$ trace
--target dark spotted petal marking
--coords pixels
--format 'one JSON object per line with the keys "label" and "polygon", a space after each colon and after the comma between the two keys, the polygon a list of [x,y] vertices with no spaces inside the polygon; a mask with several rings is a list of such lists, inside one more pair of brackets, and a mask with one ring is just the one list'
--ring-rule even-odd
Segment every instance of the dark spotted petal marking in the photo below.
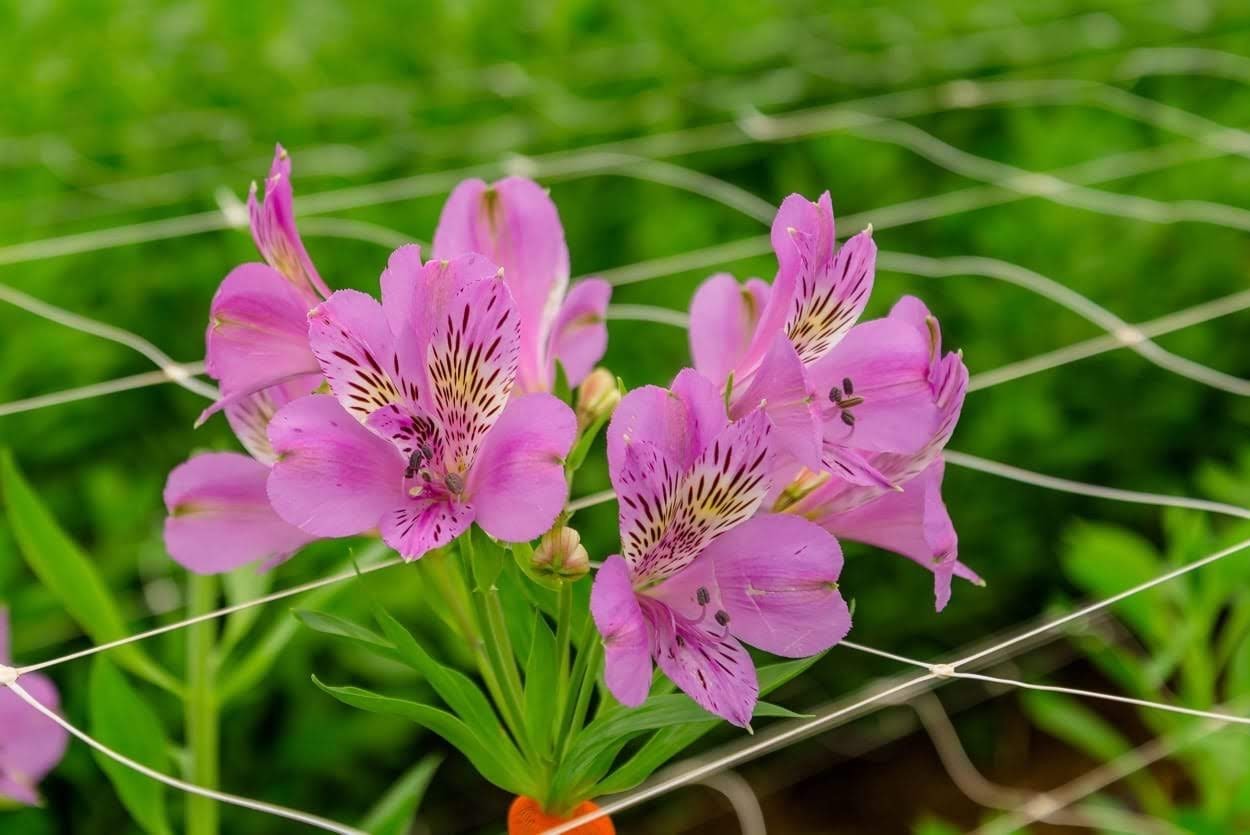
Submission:
{"label": "dark spotted petal marking", "polygon": [[430,550],[447,544],[468,528],[474,517],[474,510],[471,505],[452,502],[444,498],[433,499],[417,497],[410,499],[402,506],[388,513],[382,520],[381,531],[382,539],[406,560],[418,559]]}
{"label": "dark spotted petal marking", "polygon": [[415,453],[419,453],[421,459],[427,462],[442,459],[443,451],[443,441],[436,422],[418,406],[400,407],[393,404],[374,411],[366,421],[366,426],[379,436],[393,443],[407,461]]}
{"label": "dark spotted petal marking", "polygon": [[389,326],[379,303],[367,294],[351,291],[338,291],[309,314],[309,342],[335,396],[344,408],[362,422],[374,411],[390,404],[416,402],[416,385],[401,387],[398,360]]}
{"label": "dark spotted petal marking", "polygon": [[646,441],[633,441],[626,446],[623,466],[617,480],[622,551],[637,577],[642,560],[653,550],[663,537],[670,522],[681,472],[658,448]]}
{"label": "dark spotted petal marking", "polygon": [[808,365],[823,356],[837,344],[860,316],[868,300],[874,279],[876,248],[869,232],[863,232],[848,240],[838,251],[831,261],[813,262],[802,249],[803,258],[786,324],[786,332],[804,364]]}
{"label": "dark spotted petal marking", "polygon": [[448,471],[466,472],[471,465],[486,433],[495,423],[507,402],[515,378],[519,351],[519,321],[510,294],[501,280],[491,279],[476,282],[460,291],[447,308],[444,320],[437,325],[427,352],[427,368],[433,415],[441,427],[445,446],[444,463]]}
{"label": "dark spotted petal marking", "polygon": [[273,449],[268,437],[268,426],[273,417],[281,407],[298,398],[310,394],[320,386],[321,378],[315,375],[306,375],[294,380],[266,388],[226,405],[224,409],[225,415],[237,438],[254,459],[270,467],[277,459],[277,454]]}
{"label": "dark spotted petal marking", "polygon": [[770,424],[762,409],[728,426],[711,442],[677,484],[662,537],[635,561],[635,576],[653,580],[671,576],[689,564],[717,536],[751,517],[759,507],[769,489],[768,470]]}

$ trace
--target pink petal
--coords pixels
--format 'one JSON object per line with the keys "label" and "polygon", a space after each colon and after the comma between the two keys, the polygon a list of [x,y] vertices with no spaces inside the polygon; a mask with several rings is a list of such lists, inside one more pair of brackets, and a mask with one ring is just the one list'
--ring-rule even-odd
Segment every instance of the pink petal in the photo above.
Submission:
{"label": "pink petal", "polygon": [[369,295],[353,290],[339,290],[310,313],[308,319],[308,335],[312,350],[335,396],[341,405],[359,421],[365,421],[372,412],[389,404],[415,402],[418,394],[416,386],[403,373],[388,323],[381,304]]}
{"label": "pink petal", "polygon": [[[940,416],[930,383],[930,347],[927,334],[898,319],[884,318],[859,324],[852,328],[841,343],[809,369],[818,400],[826,414],[824,437],[828,441],[867,452],[915,452],[936,432]],[[854,425],[847,425],[841,418],[841,411],[830,401],[829,392],[836,387],[841,391],[848,379],[852,382],[854,397],[864,401],[849,410],[854,415]]]}
{"label": "pink petal", "polygon": [[278,273],[267,266],[252,263],[238,266],[224,279],[213,299],[206,337],[206,365],[209,375],[219,381],[223,400],[232,400],[304,374],[320,375],[320,368],[308,345],[308,300]]}
{"label": "pink petal", "polygon": [[591,594],[590,608],[597,628],[602,636],[605,656],[605,682],[615,698],[626,706],[635,707],[644,702],[650,689],[653,671],[650,650],[649,628],[634,592],[626,562],[619,556],[610,556],[596,573]]}
{"label": "pink petal", "polygon": [[283,519],[307,532],[320,536],[349,536],[375,528],[386,512],[403,504],[405,497],[402,487],[406,462],[391,443],[378,437],[349,415],[332,396],[312,395],[292,402],[277,413],[270,425],[270,440],[279,457],[269,476],[267,490],[273,507]]}
{"label": "pink petal", "polygon": [[443,500],[434,500],[423,498],[406,498],[402,505],[386,513],[380,528],[382,539],[406,560],[419,559],[431,550],[448,544],[467,529],[473,523],[475,511],[471,505]]}
{"label": "pink petal", "polygon": [[427,351],[430,411],[436,418],[444,434],[446,470],[464,473],[468,471],[488,430],[499,418],[508,400],[515,377],[519,345],[519,330],[516,310],[508,290],[500,280],[490,279],[473,283],[459,292],[434,333]]}
{"label": "pink petal", "polygon": [[665,674],[682,690],[707,710],[740,727],[749,727],[759,691],[755,668],[748,653],[738,640],[713,621],[695,624],[682,617],[675,617],[672,611],[662,603],[644,598],[647,617],[654,631],[656,661]]}
{"label": "pink petal", "polygon": [[576,417],[568,405],[548,394],[532,394],[511,400],[485,438],[468,478],[466,495],[475,507],[479,525],[493,537],[510,542],[528,541],[541,535],[551,527],[567,501],[569,489],[564,470],[564,461],[576,437]]}
{"label": "pink petal", "polygon": [[806,467],[819,468],[821,460],[821,427],[804,367],[791,343],[784,334],[778,333],[772,347],[742,390],[734,396],[730,416],[736,419],[762,406],[775,429],[774,443]]}
{"label": "pink petal", "polygon": [[612,478],[617,497],[622,553],[635,574],[643,563],[662,541],[672,520],[673,508],[682,473],[657,447],[645,440],[631,441],[625,445],[620,466],[613,469]]}
{"label": "pink petal", "polygon": [[167,550],[175,560],[189,570],[201,574],[222,573],[256,561],[264,561],[269,564],[285,559],[314,538],[281,519],[271,507],[266,490],[269,468],[247,456],[235,453],[205,453],[192,458],[171,471],[164,490],[164,501],[169,514],[165,521],[164,537]]}
{"label": "pink petal", "polygon": [[269,387],[225,405],[224,410],[226,418],[239,441],[256,460],[270,467],[277,458],[269,442],[268,435],[268,425],[273,416],[281,407],[294,400],[312,393],[320,387],[322,380],[318,375],[304,375],[288,382]]}
{"label": "pink petal", "polygon": [[[24,805],[38,805],[40,801],[36,786],[62,759],[68,745],[68,732],[27,704],[7,688],[0,688],[0,729],[4,730],[0,747],[0,796]],[[34,673],[21,676],[20,684],[39,703],[59,713],[59,693],[51,680],[40,674]]]}
{"label": "pink petal", "polygon": [[278,144],[269,175],[265,182],[263,203],[256,199],[255,189],[249,194],[248,205],[252,232],[256,245],[266,262],[288,279],[308,300],[308,306],[315,305],[319,297],[329,296],[330,292],[312,264],[296,228],[293,207],[293,193],[290,181],[291,167],[289,154]]}
{"label": "pink petal", "polygon": [[555,317],[556,306],[565,293],[569,275],[569,257],[556,207],[545,190],[528,179],[509,177],[488,186],[480,180],[464,181],[453,191],[443,209],[435,235],[433,252],[438,259],[474,252],[482,254],[504,269],[504,279],[515,300],[521,324],[521,365],[518,375],[523,391],[543,390],[548,368],[547,348]]}
{"label": "pink petal", "polygon": [[975,574],[958,562],[958,538],[941,496],[943,462],[939,459],[918,476],[907,483],[901,492],[888,492],[870,502],[850,511],[829,514],[813,519],[823,527],[837,536],[882,548],[905,556],[934,573],[936,608],[940,612],[949,601],[951,577],[956,573],[974,582],[980,581]]}
{"label": "pink petal", "polygon": [[836,539],[816,524],[794,516],[761,514],[727,532],[711,543],[689,570],[679,577],[683,587],[664,585],[665,600],[672,594],[683,594],[688,609],[694,601],[694,590],[701,586],[716,590],[715,603],[729,614],[729,630],[743,642],[783,657],[804,657],[824,651],[844,638],[852,625],[849,610],[836,585],[843,563],[841,550]]}
{"label": "pink petal", "polygon": [[[551,338],[551,358],[563,366],[570,386],[577,386],[602,358],[606,350],[608,336],[606,324],[606,313],[612,290],[611,285],[601,279],[592,278],[576,282],[567,294],[556,318]],[[554,368],[548,375],[545,390],[550,390],[553,379]]]}
{"label": "pink petal", "polygon": [[[655,545],[631,560],[634,577],[650,581],[671,576],[690,564],[708,544],[718,536],[750,518],[761,505],[768,490],[770,425],[764,413],[759,410],[730,425],[708,445],[690,469],[677,480],[668,504],[669,510],[657,519],[647,519],[650,525],[659,527],[662,533]],[[650,468],[650,485],[661,485],[657,495],[663,497],[667,491],[667,474],[661,461],[657,480],[654,464]],[[626,495],[621,492],[620,501],[626,505]]]}
{"label": "pink petal", "polygon": [[737,370],[751,343],[768,297],[769,286],[755,278],[742,286],[730,275],[722,273],[709,277],[696,291],[690,306],[689,340],[695,369],[719,387],[724,385],[730,373]]}
{"label": "pink petal", "polygon": [[829,352],[853,326],[867,304],[874,283],[876,248],[869,232],[863,232],[849,239],[838,251],[832,262],[824,265],[807,264],[798,274],[790,314],[786,321],[786,331],[805,365],[813,363]]}
{"label": "pink petal", "polygon": [[654,446],[677,468],[686,469],[713,438],[725,428],[728,422],[723,397],[712,383],[692,369],[684,369],[675,379],[670,390],[654,386],[645,386],[628,393],[617,406],[607,432],[609,470],[614,473],[623,463],[625,446],[634,440],[645,441]]}

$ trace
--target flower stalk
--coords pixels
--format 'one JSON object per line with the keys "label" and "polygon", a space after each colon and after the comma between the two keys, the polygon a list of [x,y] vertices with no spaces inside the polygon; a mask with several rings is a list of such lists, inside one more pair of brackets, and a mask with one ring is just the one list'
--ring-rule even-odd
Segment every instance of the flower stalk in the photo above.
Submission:
{"label": "flower stalk", "polygon": [[[188,778],[194,783],[205,788],[216,789],[219,781],[219,705],[215,682],[216,670],[215,644],[216,640],[216,625],[210,620],[187,627],[187,696],[185,704],[185,726],[189,757]],[[216,801],[196,795],[188,795],[186,805],[186,832],[190,835],[217,835],[219,828],[219,811]],[[218,583],[216,577],[190,574],[188,584],[189,612],[193,616],[212,611],[216,603]]]}

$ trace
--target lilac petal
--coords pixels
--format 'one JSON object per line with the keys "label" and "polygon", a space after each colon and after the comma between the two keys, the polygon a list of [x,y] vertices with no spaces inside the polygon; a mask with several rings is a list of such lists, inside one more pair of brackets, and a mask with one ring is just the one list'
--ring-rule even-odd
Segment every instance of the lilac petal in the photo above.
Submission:
{"label": "lilac petal", "polygon": [[[551,358],[563,365],[569,386],[577,386],[602,358],[606,350],[608,336],[606,324],[606,314],[612,291],[612,286],[602,279],[590,278],[578,282],[572,286],[557,314],[551,338]],[[546,390],[550,390],[554,369],[548,374]]]}
{"label": "lilac petal", "polygon": [[729,614],[729,630],[743,642],[775,654],[788,657],[805,657],[828,649],[846,636],[851,626],[850,612],[836,585],[844,561],[837,540],[816,524],[794,516],[763,513],[729,531],[710,544],[701,557],[679,578],[685,588],[665,583],[664,595],[679,594],[693,601],[695,590],[701,585],[716,590],[715,603]]}
{"label": "lilac petal", "polygon": [[685,369],[678,374],[669,390],[654,386],[645,386],[628,393],[617,406],[607,432],[609,471],[615,473],[623,463],[625,446],[630,442],[640,440],[652,444],[678,469],[688,468],[710,441],[726,427],[728,420],[723,397],[712,383],[692,369]]}
{"label": "lilac petal", "polygon": [[603,640],[605,660],[605,682],[615,698],[626,706],[635,707],[644,702],[650,689],[653,671],[651,658],[649,629],[632,586],[627,563],[619,556],[611,556],[602,564],[595,577],[590,600],[591,613]]}
{"label": "lilac petal", "polygon": [[822,467],[836,477],[855,485],[884,490],[894,490],[898,484],[875,465],[875,461],[852,448],[826,442],[822,451]]}
{"label": "lilac petal", "polygon": [[613,485],[617,493],[620,534],[623,555],[634,573],[652,553],[663,539],[671,520],[681,472],[659,448],[644,440],[629,442],[624,448],[623,459],[619,467],[612,470]]}
{"label": "lilac petal", "polygon": [[372,412],[390,404],[415,402],[418,394],[417,386],[403,374],[387,319],[379,302],[367,294],[352,290],[339,290],[310,313],[308,319],[309,342],[333,393],[341,405],[359,421],[365,421]]}
{"label": "lilac petal", "polygon": [[698,624],[676,614],[664,603],[644,598],[647,617],[654,631],[656,661],[665,674],[681,689],[705,709],[740,727],[748,728],[758,696],[759,688],[755,669],[748,653],[741,643],[713,620]]}
{"label": "lilac petal", "polygon": [[[36,786],[63,758],[69,739],[69,733],[27,704],[7,688],[0,688],[0,729],[4,730],[0,747],[0,796],[24,805],[37,805],[41,802]],[[59,695],[53,682],[41,674],[29,673],[21,677],[21,685],[37,702],[59,713]]]}
{"label": "lilac petal", "polygon": [[[750,518],[761,505],[768,490],[770,424],[762,411],[758,410],[747,417],[733,423],[712,441],[692,466],[680,479],[669,479],[662,461],[658,474],[653,466],[650,473],[652,486],[660,485],[660,497],[672,492],[671,500],[660,506],[662,513],[658,518],[645,520],[650,526],[659,528],[661,535],[656,544],[631,560],[634,577],[650,581],[671,576],[690,564],[708,544],[721,534]],[[626,505],[626,493],[620,493],[620,501]],[[627,555],[639,553],[626,548]]]}
{"label": "lilac petal", "polygon": [[521,325],[521,357],[518,378],[523,391],[543,390],[548,368],[546,353],[557,307],[566,290],[569,276],[569,259],[563,231],[555,205],[544,188],[525,178],[509,177],[488,186],[480,180],[464,181],[453,191],[443,209],[435,235],[433,251],[436,258],[447,258],[471,252],[481,253],[504,269],[504,280],[515,299]]}
{"label": "lilac petal", "polygon": [[804,363],[809,365],[827,354],[845,335],[859,318],[870,296],[875,274],[876,246],[869,231],[854,236],[841,247],[831,263],[825,266],[808,265],[799,273],[791,306],[791,312],[786,321],[786,332]]}
{"label": "lilac petal", "polygon": [[774,443],[805,466],[819,468],[821,460],[821,428],[818,414],[813,407],[813,399],[806,372],[791,342],[782,334],[778,334],[772,347],[741,393],[734,396],[729,416],[736,418],[762,406],[775,429]]}
{"label": "lilac petal", "polygon": [[448,544],[467,529],[474,520],[475,510],[470,504],[454,503],[445,499],[408,498],[404,499],[404,504],[385,514],[380,529],[382,539],[406,560],[419,559],[431,550]]}
{"label": "lilac petal", "polygon": [[446,469],[465,473],[470,467],[487,432],[499,417],[507,403],[515,377],[519,340],[517,315],[507,288],[498,279],[477,282],[463,289],[455,298],[427,348],[427,375],[429,379],[431,409],[444,433]]}
{"label": "lilac petal", "polygon": [[164,490],[164,499],[168,514],[164,528],[165,547],[178,564],[197,574],[222,573],[256,561],[265,561],[269,566],[284,559],[315,538],[281,519],[270,505],[265,486],[270,469],[250,457],[236,453],[205,453],[192,458],[171,471]]}
{"label": "lilac petal", "polygon": [[269,438],[279,457],[268,478],[267,491],[274,508],[283,519],[307,532],[320,536],[349,536],[375,528],[386,512],[404,503],[402,485],[406,462],[391,443],[378,437],[348,414],[332,396],[312,395],[292,402],[277,413],[270,425]]}
{"label": "lilac petal", "polygon": [[318,375],[304,375],[293,380],[266,388],[228,404],[224,408],[226,418],[239,441],[256,460],[270,467],[277,457],[268,440],[268,425],[275,413],[289,402],[312,393],[321,386],[322,380]]}
{"label": "lilac petal", "polygon": [[769,286],[755,278],[741,286],[732,275],[721,273],[708,278],[696,291],[690,306],[689,340],[695,369],[718,386],[724,386],[730,373],[737,370],[751,343],[768,297]]}
{"label": "lilac petal", "polygon": [[486,435],[467,481],[466,494],[475,507],[479,525],[493,537],[510,542],[528,541],[539,536],[551,527],[567,501],[569,489],[564,470],[564,461],[576,437],[576,417],[567,404],[548,394],[530,394],[510,401],[497,421]]}
{"label": "lilac petal", "polygon": [[248,197],[248,206],[253,237],[257,247],[267,263],[283,275],[302,293],[308,298],[309,306],[330,295],[330,291],[317,272],[306,251],[295,225],[292,187],[290,182],[291,166],[289,156],[281,145],[277,145],[269,175],[265,182],[263,202],[257,200],[254,186]]}
{"label": "lilac petal", "polygon": [[206,337],[206,367],[210,376],[219,381],[223,400],[233,400],[303,374],[320,374],[320,368],[308,345],[308,300],[278,273],[265,265],[251,263],[238,266],[224,279],[213,299]]}
{"label": "lilac petal", "polygon": [[[823,436],[828,441],[866,451],[912,452],[924,445],[936,430],[940,417],[930,383],[930,347],[926,333],[894,317],[862,323],[852,328],[841,343],[809,369],[810,378],[827,416]],[[864,401],[847,410],[855,417],[851,426],[842,420],[842,411],[829,399],[829,392],[836,387],[844,398],[848,396],[842,390],[848,380],[852,382],[854,398]]]}
{"label": "lilac petal", "polygon": [[940,612],[949,601],[951,577],[955,573],[975,583],[980,579],[958,561],[958,538],[941,496],[943,462],[939,459],[918,476],[907,483],[902,492],[889,492],[870,502],[850,511],[826,515],[813,520],[836,536],[865,543],[901,554],[934,573],[936,608]]}
{"label": "lilac petal", "polygon": [[804,274],[810,278],[816,272],[825,273],[833,257],[835,227],[830,196],[827,191],[814,203],[797,194],[790,195],[783,202],[771,227],[771,241],[780,265],[752,344],[743,362],[743,367],[752,368],[766,353],[777,333],[783,330],[795,310],[795,301]]}

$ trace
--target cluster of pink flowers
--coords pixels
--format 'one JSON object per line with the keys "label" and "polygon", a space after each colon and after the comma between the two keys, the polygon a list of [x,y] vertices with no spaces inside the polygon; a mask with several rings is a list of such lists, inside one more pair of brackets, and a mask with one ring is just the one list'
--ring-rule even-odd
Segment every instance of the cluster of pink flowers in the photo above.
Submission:
{"label": "cluster of pink flowers", "polygon": [[[594,581],[590,608],[604,642],[607,686],[624,705],[640,704],[650,691],[653,663],[704,708],[738,725],[748,725],[759,691],[747,644],[781,656],[804,657],[826,650],[848,634],[852,617],[838,587],[842,537],[899,552],[933,572],[938,609],[948,601],[952,576],[980,582],[957,558],[955,532],[941,498],[942,450],[958,418],[968,381],[960,355],[943,352],[938,323],[919,300],[905,297],[882,319],[857,323],[872,291],[876,250],[869,229],[836,248],[831,202],[827,193],[814,203],[795,194],[782,203],[771,233],[779,267],[773,283],[714,275],[695,294],[690,312],[692,363],[667,388],[642,387],[623,397],[607,430],[608,465],[619,504],[621,549],[603,562]],[[429,261],[412,245],[395,250],[381,276],[381,300],[349,289],[330,293],[301,243],[293,219],[289,161],[280,147],[262,199],[250,199],[253,235],[265,263],[244,264],[228,274],[212,302],[206,363],[223,396],[204,415],[222,410],[248,454],[207,452],[173,470],[165,491],[169,553],[193,572],[219,572],[257,561],[271,567],[313,539],[374,532],[407,560],[449,543],[475,523],[495,539],[513,543],[537,539],[560,521],[569,495],[565,460],[584,426],[553,392],[559,368],[577,386],[604,355],[609,285],[593,278],[569,287],[569,256],[555,207],[545,191],[528,179],[461,183],[443,209]]]}

